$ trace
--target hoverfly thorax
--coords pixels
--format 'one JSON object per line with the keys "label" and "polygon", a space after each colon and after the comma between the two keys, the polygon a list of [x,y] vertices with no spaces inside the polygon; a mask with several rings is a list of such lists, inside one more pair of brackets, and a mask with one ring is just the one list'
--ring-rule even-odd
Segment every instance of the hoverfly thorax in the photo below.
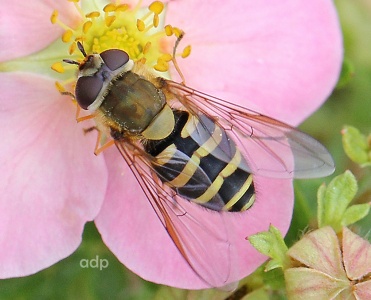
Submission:
{"label": "hoverfly thorax", "polygon": [[114,131],[115,137],[120,136],[129,136],[154,140],[162,139],[168,136],[174,128],[174,118],[172,110],[166,104],[166,100],[163,92],[159,89],[149,80],[131,71],[134,65],[126,52],[118,49],[110,49],[98,54],[87,55],[84,60],[79,66],[78,78],[76,83],[75,96],[80,107],[93,113],[96,112],[103,118],[107,119],[106,121]]}

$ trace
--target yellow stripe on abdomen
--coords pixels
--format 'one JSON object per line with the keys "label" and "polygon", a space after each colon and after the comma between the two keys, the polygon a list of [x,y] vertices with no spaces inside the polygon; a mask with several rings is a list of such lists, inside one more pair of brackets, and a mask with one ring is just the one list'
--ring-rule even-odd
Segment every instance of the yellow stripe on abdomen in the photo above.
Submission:
{"label": "yellow stripe on abdomen", "polygon": [[176,187],[181,187],[185,185],[190,179],[194,174],[199,166],[201,158],[206,156],[210,154],[214,150],[218,147],[219,144],[222,139],[222,132],[220,128],[216,127],[213,133],[206,142],[201,145],[192,155],[190,159],[186,164],[181,173],[175,178],[169,182],[169,185]]}
{"label": "yellow stripe on abdomen", "polygon": [[224,182],[224,179],[231,175],[232,174],[236,171],[241,160],[241,155],[240,153],[237,149],[234,156],[232,159],[227,165],[219,174],[206,191],[206,192],[194,200],[194,202],[199,203],[206,203],[211,200],[217,194],[221,187]]}
{"label": "yellow stripe on abdomen", "polygon": [[[223,208],[223,210],[229,210],[243,197],[250,187],[253,181],[252,174],[250,174],[245,182],[237,193],[227,202]],[[254,201],[255,197],[253,197],[256,194],[253,194],[249,201],[244,205],[244,207],[249,203],[250,203],[252,199],[252,203],[245,209],[245,210],[252,205],[253,201]],[[253,200],[252,197],[254,198]]]}

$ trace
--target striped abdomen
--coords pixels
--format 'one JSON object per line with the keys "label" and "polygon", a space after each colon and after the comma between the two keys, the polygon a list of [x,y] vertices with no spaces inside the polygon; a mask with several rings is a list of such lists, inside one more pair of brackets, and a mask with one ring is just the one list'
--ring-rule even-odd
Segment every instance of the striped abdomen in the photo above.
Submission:
{"label": "striped abdomen", "polygon": [[165,139],[158,141],[146,141],[144,146],[146,151],[156,158],[156,165],[153,166],[161,180],[176,191],[182,197],[196,203],[213,210],[240,211],[248,209],[253,204],[255,197],[252,175],[248,172],[247,164],[233,141],[227,136],[226,132],[205,116],[198,116],[201,121],[184,111],[174,111],[176,124],[172,133]]}

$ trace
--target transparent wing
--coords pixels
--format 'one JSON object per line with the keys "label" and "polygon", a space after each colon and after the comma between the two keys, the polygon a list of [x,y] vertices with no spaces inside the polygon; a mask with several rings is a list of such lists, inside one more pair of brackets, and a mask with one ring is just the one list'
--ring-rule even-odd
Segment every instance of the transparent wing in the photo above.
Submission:
{"label": "transparent wing", "polygon": [[[334,162],[328,150],[320,143],[310,136],[284,123],[248,109],[211,96],[166,79],[164,88],[171,94],[169,100],[175,107],[179,104],[195,115],[203,115],[212,120],[225,130],[234,141],[248,162],[248,171],[262,176],[282,178],[313,178],[326,176],[332,174],[335,169]],[[203,127],[207,130],[208,124]],[[223,160],[222,154],[219,158]],[[200,122],[204,121],[200,117]]]}
{"label": "transparent wing", "polygon": [[146,153],[139,146],[129,142],[119,141],[115,141],[116,145],[124,159],[125,159],[148,199],[155,212],[182,256],[191,268],[199,278],[211,287],[220,287],[225,285],[231,274],[230,257],[231,253],[227,230],[224,222],[223,213],[210,211],[179,197],[175,191],[162,183],[152,165],[154,158]]}

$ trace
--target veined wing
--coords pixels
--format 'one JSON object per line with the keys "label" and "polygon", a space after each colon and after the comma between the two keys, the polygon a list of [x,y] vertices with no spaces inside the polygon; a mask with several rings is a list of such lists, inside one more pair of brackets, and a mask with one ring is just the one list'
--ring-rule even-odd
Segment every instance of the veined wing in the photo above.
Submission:
{"label": "veined wing", "polygon": [[[225,285],[231,274],[230,250],[231,246],[228,239],[228,235],[223,218],[224,212],[214,212],[203,208],[179,197],[176,192],[169,187],[163,184],[152,166],[151,162],[154,158],[143,151],[139,146],[123,141],[115,141],[116,145],[124,159],[125,159],[148,199],[155,212],[182,256],[191,268],[199,278],[211,287],[221,287]],[[205,217],[193,217],[192,212],[197,211]]]}
{"label": "veined wing", "polygon": [[[180,102],[183,107],[195,115],[204,115],[213,120],[228,133],[237,145],[248,162],[249,171],[262,176],[282,178],[312,178],[326,176],[332,174],[335,168],[332,157],[326,148],[312,137],[287,124],[240,106],[206,94],[166,79],[164,88],[174,95],[174,99],[168,99],[172,102]],[[206,131],[208,126],[204,125]]]}

